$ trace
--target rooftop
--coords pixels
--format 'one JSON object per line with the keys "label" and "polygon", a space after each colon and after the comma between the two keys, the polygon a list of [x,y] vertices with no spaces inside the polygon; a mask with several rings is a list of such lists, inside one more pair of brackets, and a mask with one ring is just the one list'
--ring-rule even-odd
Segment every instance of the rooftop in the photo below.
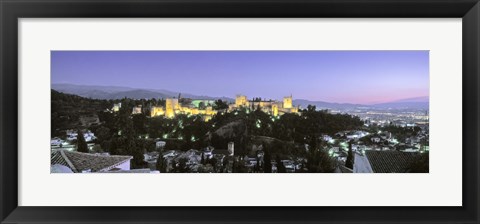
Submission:
{"label": "rooftop", "polygon": [[87,153],[75,152],[64,150],[55,150],[51,152],[51,165],[59,164],[70,168],[73,172],[78,173],[84,170],[89,170],[92,172],[102,172],[110,170],[114,167],[130,160],[134,157],[130,156],[108,155],[91,154]]}
{"label": "rooftop", "polygon": [[390,151],[377,151],[369,150],[365,152],[372,169],[376,173],[402,173],[406,172],[411,163],[415,161],[416,157],[420,154],[412,152]]}

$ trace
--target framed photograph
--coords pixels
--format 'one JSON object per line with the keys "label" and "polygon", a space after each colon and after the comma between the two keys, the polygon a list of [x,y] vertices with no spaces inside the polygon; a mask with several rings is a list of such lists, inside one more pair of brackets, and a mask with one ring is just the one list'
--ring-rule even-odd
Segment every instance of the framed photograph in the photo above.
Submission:
{"label": "framed photograph", "polygon": [[477,0],[454,1],[435,0],[393,1],[289,1],[208,1],[111,1],[67,0],[8,1],[1,1],[1,64],[0,211],[1,223],[297,223],[301,222],[322,223],[479,223],[479,167],[478,138],[480,5]]}

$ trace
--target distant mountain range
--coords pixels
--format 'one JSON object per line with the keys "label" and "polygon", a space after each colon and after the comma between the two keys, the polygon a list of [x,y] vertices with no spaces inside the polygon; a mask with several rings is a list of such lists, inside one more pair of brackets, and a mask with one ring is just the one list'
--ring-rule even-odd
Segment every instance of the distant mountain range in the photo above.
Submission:
{"label": "distant mountain range", "polygon": [[401,109],[405,108],[422,109],[428,109],[429,107],[429,97],[427,96],[421,96],[423,97],[419,97],[404,99],[398,100],[390,102],[372,105],[375,107],[378,108],[390,108]]}
{"label": "distant mountain range", "polygon": [[182,97],[194,99],[220,99],[228,101],[234,101],[234,99],[226,97],[215,97],[196,95],[186,93],[182,93],[165,90],[145,89],[132,88],[128,87],[108,86],[98,86],[66,84],[52,84],[51,88],[57,91],[65,93],[72,94],[88,98],[99,99],[121,99],[125,97],[135,99],[167,98],[178,97],[180,93]]}
{"label": "distant mountain range", "polygon": [[[57,91],[65,93],[72,94],[88,98],[99,99],[120,99],[125,97],[129,98],[138,99],[163,98],[178,97],[179,93],[167,90],[143,89],[114,86],[98,86],[66,84],[52,84],[51,88]],[[294,99],[293,104],[305,108],[309,105],[314,105],[320,109],[336,109],[343,110],[347,109],[366,108],[389,109],[428,109],[429,105],[429,100],[427,96],[422,97],[410,98],[390,102],[370,105],[326,102],[322,101],[313,101],[302,99]],[[217,97],[197,95],[186,93],[181,93],[181,97],[196,99],[221,99],[225,101],[233,102],[234,98],[224,97]]]}

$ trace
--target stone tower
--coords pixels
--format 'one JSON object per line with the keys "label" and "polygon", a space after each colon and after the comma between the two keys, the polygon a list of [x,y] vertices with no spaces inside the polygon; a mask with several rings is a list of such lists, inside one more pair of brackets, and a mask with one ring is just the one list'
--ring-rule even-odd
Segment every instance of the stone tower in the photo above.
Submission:
{"label": "stone tower", "polygon": [[165,115],[169,118],[173,118],[175,115],[175,110],[178,110],[179,108],[179,106],[178,99],[172,98],[167,98],[166,101]]}
{"label": "stone tower", "polygon": [[283,102],[283,107],[284,109],[288,109],[292,108],[292,95],[291,95],[287,97],[284,97]]}
{"label": "stone tower", "polygon": [[236,98],[235,103],[236,107],[243,107],[241,106],[245,107],[248,106],[248,101],[246,96],[242,95],[237,95]]}

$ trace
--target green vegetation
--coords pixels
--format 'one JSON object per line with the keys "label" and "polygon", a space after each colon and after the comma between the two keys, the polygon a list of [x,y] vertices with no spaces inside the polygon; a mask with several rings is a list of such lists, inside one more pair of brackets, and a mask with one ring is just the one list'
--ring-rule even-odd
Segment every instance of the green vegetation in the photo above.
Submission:
{"label": "green vegetation", "polygon": [[408,168],[406,171],[406,172],[411,173],[429,173],[429,152],[427,151],[425,152],[420,154],[416,159]]}
{"label": "green vegetation", "polygon": [[[318,111],[313,105],[300,111],[301,115],[295,114],[285,114],[281,116],[272,116],[258,109],[245,108],[229,112],[224,111],[220,112],[208,121],[204,121],[203,116],[179,115],[172,119],[161,117],[148,117],[150,106],[163,106],[166,101],[157,99],[143,100],[124,99],[118,100],[94,100],[57,92],[52,89],[52,137],[62,135],[62,130],[73,128],[84,128],[77,121],[80,114],[97,114],[102,124],[89,127],[97,136],[96,144],[100,144],[102,150],[113,155],[133,155],[132,168],[143,168],[147,166],[143,161],[143,153],[156,150],[154,139],[161,139],[166,142],[165,150],[173,149],[178,150],[200,149],[209,146],[219,149],[225,149],[230,141],[235,142],[235,155],[252,155],[251,148],[262,145],[265,150],[265,159],[269,160],[256,169],[262,169],[266,172],[271,172],[271,159],[275,157],[278,167],[278,172],[285,172],[285,168],[279,160],[303,157],[308,161],[307,168],[313,172],[329,172],[333,170],[333,163],[323,149],[319,139],[322,134],[333,134],[339,131],[361,128],[364,123],[357,117],[344,114],[331,114],[324,111]],[[228,103],[218,99],[215,103],[215,109],[228,109]],[[144,109],[142,114],[132,115],[132,108],[140,104]],[[235,161],[233,165],[234,172],[240,172],[246,168],[239,162]],[[107,111],[117,102],[123,105],[118,112]],[[185,171],[182,165],[186,161],[179,161],[179,165],[174,167],[175,172]],[[165,166],[161,160],[156,165],[161,171]],[[308,153],[305,149],[305,144],[309,144],[311,149]],[[209,161],[203,161],[207,164],[211,164],[215,168],[215,162]]]}
{"label": "green vegetation", "polygon": [[88,153],[89,151],[88,147],[86,142],[82,131],[78,130],[77,135],[77,151],[80,152]]}

